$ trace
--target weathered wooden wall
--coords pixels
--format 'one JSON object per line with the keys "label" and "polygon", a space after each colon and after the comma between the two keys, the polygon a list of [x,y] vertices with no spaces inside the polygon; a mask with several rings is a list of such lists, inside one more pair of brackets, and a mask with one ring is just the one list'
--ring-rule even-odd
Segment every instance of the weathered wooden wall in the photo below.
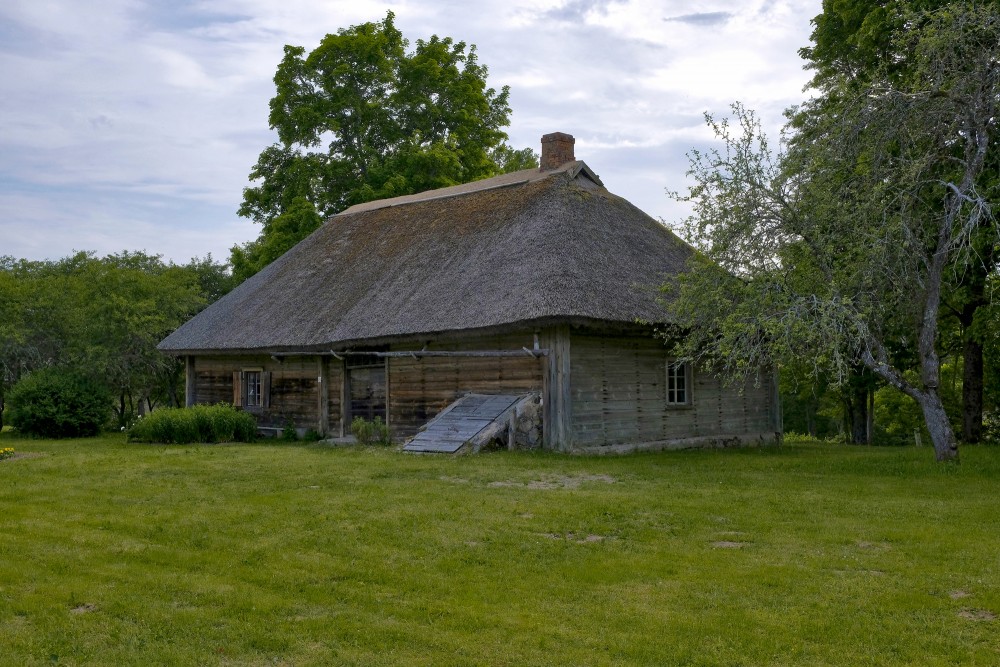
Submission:
{"label": "weathered wooden wall", "polygon": [[667,404],[665,366],[667,358],[662,342],[650,336],[628,336],[594,335],[574,331],[571,336],[571,400],[572,446],[578,449],[634,443],[657,443],[701,439],[715,439],[720,443],[777,431],[772,376],[762,377],[761,387],[728,387],[709,373],[693,370],[692,400],[690,406],[671,406]]}
{"label": "weathered wooden wall", "polygon": [[[511,394],[542,390],[543,359],[526,355],[511,357],[393,357],[389,359],[388,386],[388,421],[395,438],[411,435],[444,408],[466,393]],[[531,350],[535,341],[532,333],[433,340],[426,348],[431,350],[520,350],[523,346]],[[423,346],[400,345],[392,346],[393,351],[419,349]]]}
{"label": "weathered wooden wall", "polygon": [[[233,403],[233,373],[242,369],[258,368],[271,373],[269,407],[247,409],[256,416],[260,427],[283,428],[290,420],[297,428],[321,430],[323,394],[327,400],[329,432],[335,435],[340,431],[342,368],[336,360],[315,356],[289,356],[278,360],[264,355],[232,356],[197,356],[194,361],[195,391],[194,399],[198,403]],[[327,393],[321,392],[319,379],[322,372],[320,364],[326,364]]]}
{"label": "weathered wooden wall", "polygon": [[[545,397],[546,447],[579,450],[609,448],[633,444],[674,443],[708,439],[724,444],[780,431],[772,376],[763,377],[760,387],[727,387],[709,373],[694,371],[690,406],[671,406],[666,403],[666,355],[662,343],[650,335],[626,335],[616,331],[596,333],[591,330],[565,327],[542,332],[541,345],[550,348],[548,357],[517,356],[441,357],[419,356],[419,350],[517,350],[534,348],[533,332],[471,337],[455,336],[389,346],[393,352],[413,350],[417,355],[387,358],[387,417],[395,438],[408,436],[465,393],[515,393],[538,392]],[[289,356],[280,360],[264,355],[232,356],[218,355],[193,358],[194,400],[199,403],[233,402],[233,371],[257,367],[270,373],[270,400],[268,408],[252,409],[261,427],[282,428],[290,421],[300,430],[314,429],[333,437],[350,431],[343,401],[345,361],[329,356]],[[562,416],[562,430],[552,428]],[[554,392],[565,394],[560,401]]]}

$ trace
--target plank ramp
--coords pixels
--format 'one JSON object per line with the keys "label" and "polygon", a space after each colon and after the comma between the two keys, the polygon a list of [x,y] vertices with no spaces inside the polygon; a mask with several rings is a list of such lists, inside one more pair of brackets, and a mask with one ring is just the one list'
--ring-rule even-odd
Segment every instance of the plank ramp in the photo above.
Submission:
{"label": "plank ramp", "polygon": [[517,403],[531,395],[495,395],[469,394],[452,403],[427,424],[424,429],[408,442],[403,449],[411,452],[455,453],[467,445],[477,451],[484,443],[478,441],[481,434],[495,433],[498,426],[506,426],[510,418],[510,413]]}

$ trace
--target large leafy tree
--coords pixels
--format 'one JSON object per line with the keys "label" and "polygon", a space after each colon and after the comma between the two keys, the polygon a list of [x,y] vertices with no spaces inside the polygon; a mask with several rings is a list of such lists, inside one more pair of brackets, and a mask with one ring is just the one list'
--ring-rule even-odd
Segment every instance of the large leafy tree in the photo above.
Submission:
{"label": "large leafy tree", "polygon": [[531,149],[515,150],[507,145],[504,129],[510,122],[509,89],[505,86],[499,91],[486,86],[487,68],[479,63],[475,47],[437,36],[418,41],[411,52],[390,11],[382,22],[357,25],[329,35],[308,55],[302,46],[287,46],[274,78],[277,93],[270,103],[270,127],[277,131],[279,141],[263,150],[249,177],[260,184],[246,188],[239,214],[263,225],[259,239],[232,250],[232,261],[236,275],[242,279],[260,270],[318,227],[321,220],[357,203],[474,181],[503,172],[538,165]]}
{"label": "large leafy tree", "polygon": [[138,253],[124,252],[86,263],[73,277],[83,282],[86,301],[80,305],[85,309],[87,324],[77,352],[78,363],[104,382],[117,398],[117,415],[121,425],[145,403],[146,408],[157,395],[163,395],[178,371],[178,361],[159,352],[156,348],[157,343],[201,308],[205,302],[196,273],[184,267],[163,263],[159,257]]}
{"label": "large leafy tree", "polygon": [[[797,123],[808,123],[808,114],[835,114],[844,89],[851,85],[858,91],[872,85],[877,77],[902,81],[914,75],[911,60],[898,48],[901,42],[897,37],[909,28],[908,21],[918,13],[960,6],[947,0],[824,0],[822,13],[814,18],[813,44],[799,52],[814,72],[813,86],[822,92],[822,104],[808,105],[794,117]],[[972,242],[977,260],[964,267],[943,298],[942,317],[954,321],[960,332],[960,343],[953,352],[963,359],[962,406],[962,439],[968,442],[977,442],[982,438],[984,399],[984,345],[989,341],[987,321],[994,317],[987,309],[991,304],[988,284],[1000,258],[996,248],[995,230],[983,228],[973,234]],[[987,171],[1000,178],[1000,151],[990,151]],[[998,3],[992,1],[978,4],[997,7]]]}
{"label": "large leafy tree", "polygon": [[142,406],[150,407],[158,401],[176,404],[181,370],[179,363],[155,350],[158,342],[197,311],[232,288],[232,279],[225,265],[215,263],[210,256],[182,265],[163,262],[160,257],[130,251],[99,258],[83,252],[57,261],[34,261],[0,258],[0,419],[6,391],[30,372],[54,366],[86,375],[105,386],[116,398],[118,419],[122,424]]}
{"label": "large leafy tree", "polygon": [[[958,459],[957,443],[942,402],[938,326],[943,296],[969,264],[976,262],[973,239],[980,230],[991,227],[991,203],[997,198],[997,184],[986,171],[990,151],[995,151],[1000,74],[1000,16],[993,8],[955,5],[929,13],[904,15],[891,47],[907,61],[903,72],[895,60],[876,70],[863,86],[854,80],[828,81],[825,92],[796,119],[788,152],[771,152],[753,114],[736,106],[737,126],[724,122],[712,123],[725,148],[691,156],[695,185],[686,197],[695,209],[687,233],[703,250],[700,267],[685,278],[671,308],[688,335],[683,350],[689,357],[708,357],[738,374],[790,357],[814,359],[815,368],[843,378],[860,362],[883,381],[912,397],[920,406],[939,461]],[[894,347],[910,350],[917,372],[909,374],[895,362]]]}

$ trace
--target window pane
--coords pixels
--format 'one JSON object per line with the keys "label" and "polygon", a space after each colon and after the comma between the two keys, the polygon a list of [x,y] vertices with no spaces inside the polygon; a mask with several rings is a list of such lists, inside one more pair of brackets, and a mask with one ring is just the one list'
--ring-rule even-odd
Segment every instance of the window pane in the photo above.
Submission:
{"label": "window pane", "polygon": [[687,404],[687,377],[686,364],[671,362],[667,364],[667,404]]}
{"label": "window pane", "polygon": [[251,407],[259,407],[262,405],[261,396],[261,371],[245,371],[246,391],[245,405]]}

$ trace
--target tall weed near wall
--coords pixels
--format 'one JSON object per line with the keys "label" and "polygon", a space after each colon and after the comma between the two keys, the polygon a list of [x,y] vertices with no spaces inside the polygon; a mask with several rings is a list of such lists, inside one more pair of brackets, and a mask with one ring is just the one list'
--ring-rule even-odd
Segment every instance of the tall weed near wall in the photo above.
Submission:
{"label": "tall weed near wall", "polygon": [[188,408],[173,408],[159,409],[140,419],[128,429],[127,435],[129,442],[151,442],[171,444],[212,443],[237,441],[242,442],[251,442],[256,438],[257,425],[254,416],[226,404],[198,405]]}

